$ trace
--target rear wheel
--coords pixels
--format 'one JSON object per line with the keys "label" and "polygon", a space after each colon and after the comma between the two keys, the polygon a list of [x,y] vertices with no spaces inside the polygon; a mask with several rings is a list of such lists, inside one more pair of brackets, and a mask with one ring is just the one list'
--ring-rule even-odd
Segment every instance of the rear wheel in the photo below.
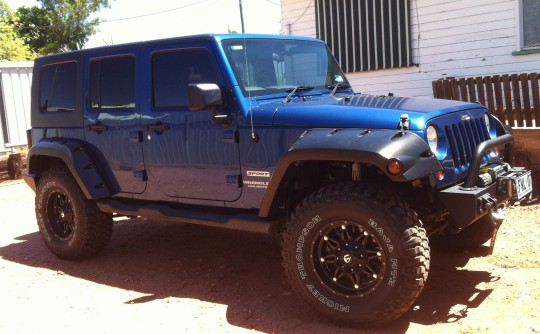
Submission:
{"label": "rear wheel", "polygon": [[101,212],[93,202],[86,199],[80,188],[70,174],[64,169],[52,169],[45,172],[39,182],[36,192],[36,213],[39,230],[46,245],[54,254],[61,258],[73,260],[88,258],[100,252],[107,244],[112,233],[112,215]]}
{"label": "rear wheel", "polygon": [[285,272],[294,290],[316,309],[337,321],[367,327],[391,322],[406,312],[419,295],[427,278],[430,256],[426,234],[415,215],[405,202],[395,196],[366,185],[348,183],[328,186],[307,197],[295,210],[284,232],[282,256]]}

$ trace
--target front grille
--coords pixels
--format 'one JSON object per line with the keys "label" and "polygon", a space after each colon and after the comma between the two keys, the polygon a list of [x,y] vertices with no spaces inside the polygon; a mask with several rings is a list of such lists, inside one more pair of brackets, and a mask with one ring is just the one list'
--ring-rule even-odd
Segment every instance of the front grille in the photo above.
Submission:
{"label": "front grille", "polygon": [[465,170],[472,161],[476,147],[482,142],[490,138],[483,119],[479,118],[480,119],[473,119],[463,120],[456,124],[447,125],[445,128],[446,135],[448,139],[450,149],[453,159],[455,167],[461,170]]}

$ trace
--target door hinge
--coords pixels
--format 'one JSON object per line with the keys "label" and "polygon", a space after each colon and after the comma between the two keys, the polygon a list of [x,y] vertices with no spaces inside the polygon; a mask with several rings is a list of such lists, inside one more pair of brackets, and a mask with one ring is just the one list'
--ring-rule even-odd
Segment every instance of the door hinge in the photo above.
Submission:
{"label": "door hinge", "polygon": [[144,142],[143,141],[143,132],[141,131],[133,131],[129,133],[129,138],[131,142],[140,143]]}
{"label": "door hinge", "polygon": [[240,174],[236,174],[234,175],[227,175],[226,177],[226,181],[227,185],[239,188],[242,187],[242,177]]}
{"label": "door hinge", "polygon": [[234,144],[240,143],[239,142],[239,131],[236,129],[232,129],[228,130],[224,130],[223,133],[223,140],[225,143]]}
{"label": "door hinge", "polygon": [[140,181],[147,181],[147,174],[146,170],[134,170],[133,173],[135,178],[140,179],[142,180]]}

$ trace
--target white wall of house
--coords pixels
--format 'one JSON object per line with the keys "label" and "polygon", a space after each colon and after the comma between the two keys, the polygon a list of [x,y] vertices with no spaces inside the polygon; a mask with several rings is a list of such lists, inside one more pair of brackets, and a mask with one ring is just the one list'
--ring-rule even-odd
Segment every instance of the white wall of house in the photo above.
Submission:
{"label": "white wall of house", "polygon": [[[520,51],[520,0],[410,0],[411,34],[412,60],[417,66],[402,68],[350,73],[346,75],[356,91],[374,94],[387,94],[391,92],[399,96],[413,96],[432,97],[432,80],[449,77],[462,77],[536,72],[540,72],[540,53],[521,55],[512,55],[513,52]],[[284,34],[298,35],[316,37],[314,0],[282,0],[282,21]]]}

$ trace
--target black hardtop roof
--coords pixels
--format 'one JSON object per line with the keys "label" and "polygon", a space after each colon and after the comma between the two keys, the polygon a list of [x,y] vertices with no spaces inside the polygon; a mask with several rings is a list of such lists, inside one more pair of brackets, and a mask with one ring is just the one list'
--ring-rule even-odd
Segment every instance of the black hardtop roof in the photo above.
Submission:
{"label": "black hardtop roof", "polygon": [[175,43],[180,43],[202,41],[208,41],[212,39],[213,35],[211,34],[202,34],[196,35],[170,38],[135,42],[106,46],[64,52],[42,56],[36,59],[37,63],[45,62],[66,61],[64,60],[75,59],[90,54],[108,52],[112,52],[140,48],[157,45]]}
{"label": "black hardtop roof", "polygon": [[91,48],[65,52],[43,56],[36,59],[36,64],[67,61],[80,58],[89,54],[111,52],[140,48],[151,46],[167,44],[181,43],[203,41],[219,40],[245,38],[261,38],[284,39],[306,40],[315,41],[321,41],[316,39],[307,37],[284,35],[256,34],[197,34],[199,35],[194,35],[168,38],[136,42]]}

